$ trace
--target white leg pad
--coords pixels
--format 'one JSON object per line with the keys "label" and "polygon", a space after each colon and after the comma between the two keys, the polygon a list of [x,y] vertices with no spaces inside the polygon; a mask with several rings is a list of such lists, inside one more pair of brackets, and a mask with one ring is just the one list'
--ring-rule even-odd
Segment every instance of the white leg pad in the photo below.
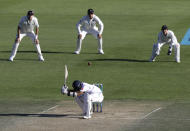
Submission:
{"label": "white leg pad", "polygon": [[75,97],[75,100],[81,109],[83,113],[85,113],[84,106],[84,96],[79,96]]}
{"label": "white leg pad", "polygon": [[84,96],[84,107],[86,114],[87,117],[90,117],[90,112],[92,108],[92,104],[91,97],[88,93],[85,93]]}

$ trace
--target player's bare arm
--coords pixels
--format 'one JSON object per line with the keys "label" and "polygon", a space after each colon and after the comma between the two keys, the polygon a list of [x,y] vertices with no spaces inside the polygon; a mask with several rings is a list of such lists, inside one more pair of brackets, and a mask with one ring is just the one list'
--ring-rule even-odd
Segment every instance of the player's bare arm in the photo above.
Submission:
{"label": "player's bare arm", "polygon": [[17,37],[15,41],[18,42],[20,42],[20,27],[18,25],[17,32]]}

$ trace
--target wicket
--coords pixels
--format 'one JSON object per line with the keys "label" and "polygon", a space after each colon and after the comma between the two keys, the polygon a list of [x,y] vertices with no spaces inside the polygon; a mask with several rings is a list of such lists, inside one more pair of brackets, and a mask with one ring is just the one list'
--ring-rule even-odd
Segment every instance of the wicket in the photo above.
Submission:
{"label": "wicket", "polygon": [[[100,108],[100,112],[102,112],[102,110],[103,102],[99,103],[97,102],[93,102],[93,112],[95,112],[95,108],[98,109],[96,111],[99,112],[99,106]],[[103,84],[97,83],[98,84],[93,84],[96,86],[100,88],[103,93]],[[97,107],[95,107],[95,106],[96,106]]]}

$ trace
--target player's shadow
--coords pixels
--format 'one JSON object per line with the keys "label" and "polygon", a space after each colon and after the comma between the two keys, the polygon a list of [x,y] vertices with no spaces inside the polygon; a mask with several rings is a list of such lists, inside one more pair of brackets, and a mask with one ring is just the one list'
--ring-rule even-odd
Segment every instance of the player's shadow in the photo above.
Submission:
{"label": "player's shadow", "polygon": [[8,59],[2,58],[0,58],[0,61],[8,61]]}
{"label": "player's shadow", "polygon": [[[55,51],[42,51],[42,53],[47,54],[73,54],[73,52],[69,52]],[[29,51],[17,51],[17,53],[38,53],[35,51],[31,51],[27,50]],[[11,53],[11,51],[0,51],[2,53]]]}
{"label": "player's shadow", "polygon": [[78,119],[82,118],[78,115],[76,114],[34,114],[30,113],[32,114],[28,113],[10,113],[8,114],[0,114],[0,117],[44,117],[55,118],[59,118],[63,117],[68,118],[80,118]]}
{"label": "player's shadow", "polygon": [[148,60],[144,60],[132,59],[125,59],[111,58],[104,59],[106,58],[102,59],[98,59],[88,60],[89,61],[121,61],[134,62],[150,62]]}
{"label": "player's shadow", "polygon": [[[42,51],[43,54],[73,54],[73,52],[66,52],[52,51]],[[38,53],[35,51],[17,51],[17,53]],[[38,59],[16,59],[18,60],[31,61],[38,61]],[[7,53],[11,54],[11,51],[0,51],[0,53]],[[0,58],[0,61],[9,61],[7,57],[7,59],[3,58]]]}

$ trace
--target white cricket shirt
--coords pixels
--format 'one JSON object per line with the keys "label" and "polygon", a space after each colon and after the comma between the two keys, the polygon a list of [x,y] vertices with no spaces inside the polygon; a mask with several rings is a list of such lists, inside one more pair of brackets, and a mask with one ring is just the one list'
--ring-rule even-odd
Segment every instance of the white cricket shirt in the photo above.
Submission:
{"label": "white cricket shirt", "polygon": [[90,19],[88,15],[83,17],[82,19],[79,19],[81,20],[77,23],[76,27],[77,26],[78,33],[81,34],[81,29],[84,30],[88,31],[92,29],[98,29],[98,27],[96,25],[97,22],[99,25],[99,34],[102,34],[103,32],[104,26],[103,22],[99,19],[99,17],[94,14],[92,19]]}
{"label": "white cricket shirt", "polygon": [[158,43],[165,43],[163,42],[170,43],[178,43],[177,40],[176,36],[174,35],[173,31],[169,30],[168,31],[168,32],[166,36],[164,35],[162,31],[160,33],[159,31],[158,38]]}
{"label": "white cricket shirt", "polygon": [[83,92],[90,93],[88,94],[102,93],[102,91],[100,90],[101,89],[97,87],[97,86],[86,83],[82,83],[82,87],[80,91]]}
{"label": "white cricket shirt", "polygon": [[39,28],[38,19],[34,16],[32,16],[32,20],[30,22],[27,17],[28,16],[23,16],[20,21],[18,25],[20,27],[21,31],[21,33],[33,32],[33,31],[35,27]]}

